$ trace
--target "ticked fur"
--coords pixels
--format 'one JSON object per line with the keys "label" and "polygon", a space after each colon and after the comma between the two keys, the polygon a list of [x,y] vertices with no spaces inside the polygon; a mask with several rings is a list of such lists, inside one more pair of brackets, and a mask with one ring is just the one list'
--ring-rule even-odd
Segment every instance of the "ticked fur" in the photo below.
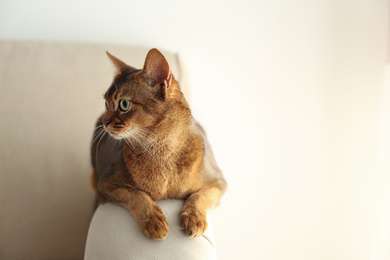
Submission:
{"label": "ticked fur", "polygon": [[[180,213],[181,224],[187,234],[192,237],[201,236],[207,227],[207,209],[217,205],[226,188],[226,183],[215,161],[209,144],[203,129],[193,118],[188,105],[180,90],[180,86],[171,73],[167,61],[158,50],[152,48],[147,55],[143,69],[138,70],[129,66],[120,60],[107,53],[119,71],[114,79],[113,83],[104,96],[106,103],[106,112],[98,119],[91,146],[91,158],[94,171],[91,181],[101,203],[109,201],[128,209],[136,218],[145,234],[154,239],[164,239],[168,233],[169,226],[162,211],[155,201],[163,199],[185,199],[186,201]],[[121,109],[126,105],[128,100],[130,104],[128,110]]]}

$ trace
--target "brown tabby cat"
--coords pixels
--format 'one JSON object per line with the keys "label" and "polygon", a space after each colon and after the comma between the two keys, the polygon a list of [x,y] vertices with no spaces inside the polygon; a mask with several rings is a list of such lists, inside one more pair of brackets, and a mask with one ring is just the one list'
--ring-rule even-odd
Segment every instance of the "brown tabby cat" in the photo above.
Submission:
{"label": "brown tabby cat", "polygon": [[190,237],[200,237],[207,228],[207,209],[217,205],[226,188],[226,183],[215,161],[202,127],[193,119],[188,104],[182,94],[178,83],[172,75],[167,61],[157,49],[153,49],[148,52],[142,71],[131,67],[108,53],[106,53],[119,70],[105,96],[106,112],[98,119],[91,148],[91,155],[93,168],[92,183],[100,203],[111,202],[128,209],[134,216],[147,236],[157,240],[167,237],[169,226],[161,209],[155,201],[165,199],[187,199],[180,213],[181,225]]}

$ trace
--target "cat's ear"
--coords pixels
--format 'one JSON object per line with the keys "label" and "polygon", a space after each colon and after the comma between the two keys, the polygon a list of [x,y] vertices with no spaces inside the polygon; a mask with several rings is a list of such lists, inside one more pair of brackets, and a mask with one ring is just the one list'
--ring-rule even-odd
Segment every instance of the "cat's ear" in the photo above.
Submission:
{"label": "cat's ear", "polygon": [[128,65],[119,59],[112,55],[107,51],[106,52],[106,53],[112,62],[113,62],[117,69],[119,75],[132,72],[138,69],[136,69]]}
{"label": "cat's ear", "polygon": [[151,79],[152,79],[154,84],[158,87],[165,97],[167,90],[170,86],[172,81],[172,75],[167,61],[161,52],[156,49],[151,49],[148,53],[144,63],[143,71],[148,74]]}

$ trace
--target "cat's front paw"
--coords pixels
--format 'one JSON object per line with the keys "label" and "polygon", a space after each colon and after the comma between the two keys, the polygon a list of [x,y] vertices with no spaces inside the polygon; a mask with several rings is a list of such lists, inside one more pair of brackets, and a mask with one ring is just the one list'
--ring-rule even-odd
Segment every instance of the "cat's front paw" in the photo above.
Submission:
{"label": "cat's front paw", "polygon": [[181,211],[180,214],[181,225],[185,230],[186,233],[191,237],[198,237],[202,236],[207,228],[207,212],[202,212],[193,207],[186,207],[186,204]]}
{"label": "cat's front paw", "polygon": [[155,210],[146,217],[143,219],[139,221],[140,226],[146,236],[150,237],[155,240],[160,240],[165,239],[168,234],[169,226],[167,221],[166,218],[163,213],[160,208],[160,210]]}

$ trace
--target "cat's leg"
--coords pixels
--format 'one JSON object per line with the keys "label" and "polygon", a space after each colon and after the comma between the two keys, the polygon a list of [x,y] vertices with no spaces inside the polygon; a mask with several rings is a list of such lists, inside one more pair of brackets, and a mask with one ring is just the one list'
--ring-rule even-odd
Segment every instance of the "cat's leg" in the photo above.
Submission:
{"label": "cat's leg", "polygon": [[169,225],[161,209],[155,201],[146,193],[140,190],[134,189],[127,187],[119,187],[111,182],[106,181],[104,182],[98,183],[98,188],[99,192],[103,192],[105,197],[110,201],[129,210],[138,222],[145,235],[153,239],[158,240],[165,239],[168,233]]}
{"label": "cat's leg", "polygon": [[216,180],[214,183],[206,185],[201,189],[197,192],[194,193],[189,196],[180,212],[180,217],[181,225],[185,230],[186,233],[191,237],[198,237],[202,235],[207,228],[207,210],[214,207],[218,205],[220,199],[226,188],[226,182],[223,180]]}

